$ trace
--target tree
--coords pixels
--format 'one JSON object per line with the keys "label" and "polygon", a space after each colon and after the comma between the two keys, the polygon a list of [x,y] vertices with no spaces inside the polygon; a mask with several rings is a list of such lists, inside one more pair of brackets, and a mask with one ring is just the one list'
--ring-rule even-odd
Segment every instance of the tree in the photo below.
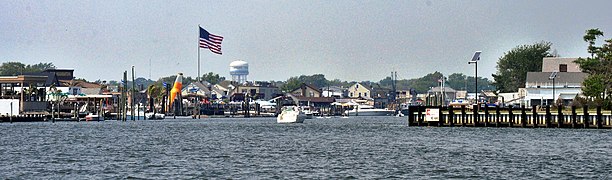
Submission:
{"label": "tree", "polygon": [[47,69],[52,69],[56,67],[51,63],[42,63],[31,65],[26,65],[22,63],[18,62],[6,62],[1,64],[0,67],[0,75],[8,76],[12,76],[21,75],[25,73],[34,73],[41,72]]}
{"label": "tree", "polygon": [[289,92],[295,89],[300,87],[302,83],[297,77],[290,77],[282,87],[281,85],[281,90],[284,92]]}
{"label": "tree", "polygon": [[579,58],[575,61],[580,67],[582,71],[589,74],[583,83],[582,89],[584,96],[595,98],[595,100],[604,102],[603,105],[608,106],[606,109],[612,108],[611,98],[612,92],[612,72],[610,72],[612,68],[612,39],[605,40],[605,43],[600,47],[594,45],[598,37],[603,36],[603,32],[598,29],[589,29],[583,38],[585,42],[590,43],[587,49],[590,54],[591,52],[591,57],[583,58]]}
{"label": "tree", "polygon": [[209,72],[209,73],[203,75],[201,79],[208,82],[212,84],[218,84],[218,83],[223,81],[227,78],[223,77],[222,77],[218,74],[214,74],[213,72]]}
{"label": "tree", "polygon": [[493,74],[494,81],[493,85],[502,92],[516,92],[520,88],[525,87],[525,84],[527,72],[540,72],[542,68],[542,59],[550,55],[549,52],[552,44],[549,42],[541,42],[531,45],[520,45],[507,52],[501,57],[499,59],[496,66],[497,70],[496,74]]}

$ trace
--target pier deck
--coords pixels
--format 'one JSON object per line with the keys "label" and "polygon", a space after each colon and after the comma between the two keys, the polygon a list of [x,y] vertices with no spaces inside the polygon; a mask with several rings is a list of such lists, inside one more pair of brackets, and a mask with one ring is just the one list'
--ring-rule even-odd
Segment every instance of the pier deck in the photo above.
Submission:
{"label": "pier deck", "polygon": [[[490,107],[478,109],[474,106],[470,111],[464,107],[458,108],[449,107],[421,106],[413,106],[409,107],[408,120],[410,126],[430,126],[451,127],[455,126],[472,127],[510,127],[533,128],[583,128],[612,129],[612,117],[611,112],[603,113],[600,106],[594,111],[589,111],[588,107],[584,107],[578,112],[577,107],[572,107],[570,111],[556,108],[556,112],[551,112],[551,108],[547,106],[544,111],[537,111],[535,106],[530,109],[524,107],[518,108],[508,108],[502,109],[498,107]],[[436,109],[440,111],[434,119],[429,117],[433,115],[427,113],[428,110]]]}

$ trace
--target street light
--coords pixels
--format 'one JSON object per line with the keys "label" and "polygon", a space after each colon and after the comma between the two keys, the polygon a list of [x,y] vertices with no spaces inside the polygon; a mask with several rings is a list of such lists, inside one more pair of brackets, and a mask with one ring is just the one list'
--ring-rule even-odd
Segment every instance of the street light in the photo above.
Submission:
{"label": "street light", "polygon": [[475,93],[476,103],[477,105],[479,100],[478,98],[478,94],[477,77],[477,63],[480,59],[480,57],[481,51],[476,51],[471,60],[467,62],[469,63],[467,64],[475,64]]}
{"label": "street light", "polygon": [[549,80],[552,80],[552,104],[553,104],[557,103],[555,101],[555,79],[557,76],[558,72],[552,72],[550,76],[549,75]]}

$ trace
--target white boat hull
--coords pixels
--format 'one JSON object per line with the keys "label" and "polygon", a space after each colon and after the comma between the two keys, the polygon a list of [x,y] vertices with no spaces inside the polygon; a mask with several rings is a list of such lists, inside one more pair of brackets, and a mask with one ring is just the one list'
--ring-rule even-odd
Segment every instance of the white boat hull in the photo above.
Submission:
{"label": "white boat hull", "polygon": [[307,116],[301,111],[296,107],[285,107],[282,112],[278,115],[277,119],[277,123],[303,123]]}
{"label": "white boat hull", "polygon": [[393,110],[379,109],[361,109],[363,110],[356,111],[354,110],[348,111],[348,115],[351,116],[391,116],[395,113],[394,112]]}
{"label": "white boat hull", "polygon": [[161,113],[145,113],[145,118],[149,120],[158,120],[165,119],[165,115]]}

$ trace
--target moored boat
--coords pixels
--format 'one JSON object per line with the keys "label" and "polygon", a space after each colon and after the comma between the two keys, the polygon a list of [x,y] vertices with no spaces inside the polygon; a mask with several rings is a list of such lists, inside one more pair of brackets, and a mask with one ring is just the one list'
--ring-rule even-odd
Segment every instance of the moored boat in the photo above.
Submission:
{"label": "moored boat", "polygon": [[295,106],[287,106],[283,107],[281,112],[278,116],[277,119],[277,123],[303,123],[304,119],[306,119],[306,116],[303,111],[301,111],[299,107]]}
{"label": "moored boat", "polygon": [[395,111],[394,110],[384,109],[379,109],[369,105],[360,105],[356,106],[351,110],[346,110],[348,111],[344,112],[350,116],[389,116],[393,115]]}

